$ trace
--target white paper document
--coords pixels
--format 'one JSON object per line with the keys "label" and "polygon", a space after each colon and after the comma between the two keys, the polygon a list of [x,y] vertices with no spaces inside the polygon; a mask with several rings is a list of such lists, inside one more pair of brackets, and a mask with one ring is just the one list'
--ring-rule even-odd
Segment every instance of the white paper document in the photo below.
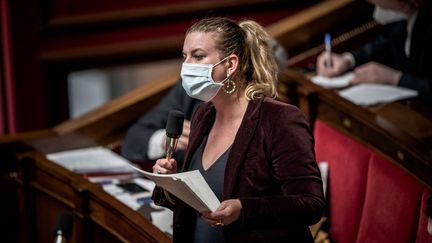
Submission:
{"label": "white paper document", "polygon": [[110,150],[103,147],[90,147],[88,148],[70,150],[47,154],[46,157],[50,160],[72,171],[79,173],[131,173],[135,171],[129,166],[129,161],[117,154]]}
{"label": "white paper document", "polygon": [[192,207],[199,212],[209,211],[213,212],[220,206],[220,202],[203,177],[198,170],[172,174],[156,174],[145,171],[130,165],[132,167],[143,174],[147,178],[155,182],[159,186],[163,188]]}
{"label": "white paper document", "polygon": [[339,95],[345,98],[358,105],[364,106],[368,106],[377,104],[382,103],[388,103],[408,98],[416,97],[419,93],[417,91],[401,87],[389,85],[377,84],[358,84],[358,85],[345,89],[339,92]]}
{"label": "white paper document", "polygon": [[329,168],[328,163],[327,161],[320,161],[318,164],[319,169],[320,171],[323,184],[324,199],[325,198],[326,198],[327,189],[328,181]]}
{"label": "white paper document", "polygon": [[330,77],[318,76],[318,75],[311,78],[311,81],[316,84],[325,88],[341,88],[345,87],[349,85],[351,80],[353,79],[354,75],[352,72],[348,72],[340,76],[334,77],[328,78]]}

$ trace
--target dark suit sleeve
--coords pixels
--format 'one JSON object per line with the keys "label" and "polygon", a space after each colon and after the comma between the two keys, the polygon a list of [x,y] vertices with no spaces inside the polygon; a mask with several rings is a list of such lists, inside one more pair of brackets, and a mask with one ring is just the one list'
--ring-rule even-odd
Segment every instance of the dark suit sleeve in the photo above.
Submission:
{"label": "dark suit sleeve", "polygon": [[355,61],[355,65],[359,66],[368,62],[373,61],[381,63],[396,69],[400,69],[401,65],[403,65],[403,61],[405,58],[404,47],[407,34],[406,31],[406,21],[399,21],[381,27],[379,36],[371,42],[366,44],[362,47],[356,50],[352,51]]}
{"label": "dark suit sleeve", "polygon": [[149,141],[150,138],[155,131],[161,129],[165,129],[168,114],[170,110],[175,109],[182,111],[189,108],[191,104],[191,100],[184,91],[181,84],[181,79],[161,101],[157,106],[148,112],[137,121],[128,131],[123,142],[121,152],[123,156],[132,161],[142,161],[144,162],[148,160],[147,154]]}
{"label": "dark suit sleeve", "polygon": [[263,125],[262,133],[266,134],[266,143],[268,158],[275,181],[280,189],[280,193],[275,193],[271,196],[244,198],[240,198],[243,208],[243,223],[248,224],[287,225],[291,226],[310,225],[317,222],[323,214],[324,204],[322,182],[318,166],[315,159],[314,144],[313,136],[303,115],[299,110],[291,106],[285,106],[283,109],[262,115],[270,118]]}
{"label": "dark suit sleeve", "polygon": [[407,73],[403,73],[401,78],[399,82],[399,86],[411,89],[416,90],[419,92],[419,99],[429,105],[432,105],[432,86],[431,88],[432,81],[431,79],[421,78],[411,74]]}
{"label": "dark suit sleeve", "polygon": [[378,57],[386,56],[385,55],[386,49],[382,47],[384,47],[388,44],[388,40],[385,39],[381,37],[378,38],[371,43],[367,44],[360,49],[350,52],[353,54],[355,61],[355,65],[358,66],[362,65],[370,61],[374,60],[375,61],[379,61],[376,59],[382,59]]}

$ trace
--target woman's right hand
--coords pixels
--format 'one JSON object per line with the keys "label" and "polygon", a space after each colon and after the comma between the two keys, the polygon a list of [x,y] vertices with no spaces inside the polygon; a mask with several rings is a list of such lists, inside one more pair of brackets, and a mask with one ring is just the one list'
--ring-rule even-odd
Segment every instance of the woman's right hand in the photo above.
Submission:
{"label": "woman's right hand", "polygon": [[172,158],[169,160],[165,158],[161,158],[163,159],[158,159],[153,167],[153,173],[162,174],[168,174],[177,173],[177,165],[176,160]]}

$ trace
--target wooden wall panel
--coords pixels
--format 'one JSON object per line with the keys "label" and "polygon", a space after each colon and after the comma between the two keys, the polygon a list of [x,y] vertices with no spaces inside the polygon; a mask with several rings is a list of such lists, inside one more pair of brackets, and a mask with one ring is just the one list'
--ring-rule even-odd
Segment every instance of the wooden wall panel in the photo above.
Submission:
{"label": "wooden wall panel", "polygon": [[10,24],[12,43],[13,72],[15,89],[16,117],[16,131],[20,132],[51,127],[68,119],[67,76],[70,72],[79,70],[154,61],[180,57],[185,30],[194,20],[207,16],[219,15],[237,18],[254,18],[266,26],[318,1],[314,0],[301,1],[267,0],[242,0],[238,1],[198,0],[181,1],[177,0],[155,1],[126,0],[122,1],[112,0],[105,1],[99,0],[39,0],[35,1],[15,0],[6,0],[10,6]]}

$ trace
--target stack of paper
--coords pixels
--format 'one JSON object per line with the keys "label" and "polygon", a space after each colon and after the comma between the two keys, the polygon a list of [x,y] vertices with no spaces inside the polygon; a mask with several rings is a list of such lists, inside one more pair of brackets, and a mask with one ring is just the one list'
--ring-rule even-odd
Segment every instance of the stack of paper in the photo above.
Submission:
{"label": "stack of paper", "polygon": [[368,106],[373,105],[380,103],[388,103],[408,98],[414,97],[418,95],[417,91],[401,87],[389,85],[377,84],[361,84],[348,88],[339,92],[340,96],[345,98],[358,105],[364,106]]}
{"label": "stack of paper", "polygon": [[108,149],[101,147],[90,147],[81,149],[71,150],[48,154],[46,155],[48,159],[72,171],[79,173],[131,173],[135,171],[129,166],[129,161],[117,154]]}
{"label": "stack of paper", "polygon": [[196,170],[172,174],[155,174],[144,171],[131,165],[136,170],[142,173],[147,178],[155,182],[159,186],[171,193],[186,203],[199,212],[209,211],[213,212],[220,206],[220,202],[203,177],[200,172]]}

